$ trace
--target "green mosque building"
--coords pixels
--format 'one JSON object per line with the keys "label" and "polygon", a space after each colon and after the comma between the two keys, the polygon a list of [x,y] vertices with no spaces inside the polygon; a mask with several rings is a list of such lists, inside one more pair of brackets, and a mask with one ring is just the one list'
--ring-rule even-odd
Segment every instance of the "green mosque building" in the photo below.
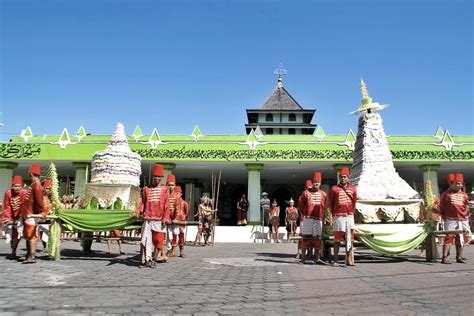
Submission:
{"label": "green mosque building", "polygon": [[[316,109],[304,109],[285,88],[280,74],[277,85],[271,95],[257,108],[246,110],[248,121],[245,125],[245,132],[240,135],[206,135],[196,126],[189,135],[161,135],[156,127],[150,134],[144,134],[138,125],[128,137],[130,149],[142,156],[142,168],[141,185],[149,184],[151,171],[155,162],[163,164],[167,174],[174,173],[185,192],[186,200],[196,203],[201,195],[211,193],[211,177],[221,173],[219,201],[219,215],[221,225],[236,225],[236,202],[244,192],[249,200],[249,222],[260,223],[260,194],[265,191],[282,206],[291,198],[296,199],[303,189],[305,181],[310,178],[313,171],[322,171],[324,189],[337,182],[338,171],[344,166],[351,166],[356,137],[352,130],[344,131],[337,135],[326,135],[322,126],[312,122]],[[9,187],[12,175],[21,175],[26,181],[28,167],[33,163],[39,164],[45,169],[52,161],[56,166],[60,182],[60,194],[72,193],[76,196],[81,196],[90,177],[91,160],[95,152],[105,149],[112,135],[89,135],[82,126],[74,135],[65,128],[59,136],[35,136],[34,128],[27,128],[7,142],[1,142],[0,189],[3,193]],[[447,187],[446,176],[452,172],[464,174],[467,191],[471,192],[474,182],[474,136],[451,135],[448,129],[438,127],[432,136],[387,136],[389,147],[396,170],[403,179],[418,192],[422,192],[424,181],[431,180],[435,195]]]}

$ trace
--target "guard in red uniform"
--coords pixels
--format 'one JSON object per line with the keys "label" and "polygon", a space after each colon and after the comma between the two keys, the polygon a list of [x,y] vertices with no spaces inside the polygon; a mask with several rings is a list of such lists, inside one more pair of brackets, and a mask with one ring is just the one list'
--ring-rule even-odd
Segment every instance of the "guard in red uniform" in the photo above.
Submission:
{"label": "guard in red uniform", "polygon": [[[305,183],[305,191],[303,191],[300,196],[298,200],[298,206],[299,208],[301,196],[305,193],[304,192],[312,189],[312,180],[306,180]],[[301,259],[302,252],[302,248],[303,240],[301,239],[299,240],[298,241],[298,249],[296,257],[296,259]],[[304,217],[300,210],[299,214],[300,228],[304,219]],[[301,227],[300,229],[300,231],[299,236],[302,237],[301,231]]]}
{"label": "guard in red uniform", "polygon": [[[317,237],[321,238],[323,229],[322,223],[322,219],[324,215],[324,210],[326,206],[326,202],[327,196],[325,192],[320,189],[322,177],[320,172],[314,172],[312,179],[312,188],[303,192],[299,199],[299,208],[303,218],[301,225],[301,231],[302,237]],[[321,240],[302,240],[302,251],[301,262],[305,264],[306,251],[310,246],[314,247],[315,264],[325,264],[320,258]]]}
{"label": "guard in red uniform", "polygon": [[443,254],[442,263],[447,264],[451,263],[449,256],[450,247],[454,240],[456,245],[456,262],[461,263],[465,263],[465,258],[462,257],[464,244],[468,242],[467,232],[469,231],[468,214],[468,195],[462,190],[464,179],[463,174],[455,174],[454,180],[451,187],[440,196],[440,204],[441,214],[444,221],[445,230],[464,230],[463,234],[457,234],[456,237],[452,234],[448,234],[445,238],[443,249]]}
{"label": "guard in red uniform", "polygon": [[167,175],[166,184],[169,190],[169,199],[170,221],[171,221],[167,228],[167,236],[169,237],[166,239],[171,241],[171,249],[167,252],[168,257],[175,257],[175,249],[177,245],[177,241],[174,236],[179,234],[179,226],[172,223],[176,218],[176,213],[181,204],[181,195],[175,191],[176,185],[176,179],[174,174]]}
{"label": "guard in red uniform", "polygon": [[354,259],[353,246],[355,222],[354,221],[354,214],[356,205],[357,195],[356,189],[348,183],[349,175],[349,168],[343,167],[340,172],[339,178],[340,182],[338,185],[332,186],[329,195],[329,203],[328,207],[333,217],[334,245],[334,260],[332,264],[334,266],[338,266],[338,256],[341,240],[345,238],[346,242],[346,265],[351,266],[355,266]]}
{"label": "guard in red uniform", "polygon": [[287,238],[289,241],[290,237],[290,233],[293,238],[296,234],[297,228],[298,213],[298,209],[294,206],[294,200],[290,197],[289,205],[285,210],[285,219],[287,234]]}
{"label": "guard in red uniform", "polygon": [[[43,202],[46,214],[50,214],[49,213],[53,207],[52,202],[51,193],[52,195],[51,186],[52,188],[52,183],[51,179],[46,179],[42,181],[43,193]],[[49,222],[42,222],[38,224],[38,232],[39,236],[38,236],[42,243],[43,247],[43,253],[48,253],[47,245],[49,237],[49,231],[50,227]]]}
{"label": "guard in red uniform", "polygon": [[[188,216],[189,210],[189,205],[182,197],[182,190],[180,186],[175,186],[174,190],[177,195],[177,200],[179,201],[179,205],[177,204],[175,212],[174,222],[177,221],[186,221]],[[185,232],[185,226],[181,225],[173,224],[179,228],[177,230],[178,234],[173,233],[172,247],[176,247],[176,243],[178,243],[180,251],[179,257],[184,257]]]}
{"label": "guard in red uniform", "polygon": [[278,205],[276,200],[274,199],[273,203],[272,201],[272,206],[269,212],[269,217],[273,232],[275,235],[275,239],[276,243],[280,243],[279,236],[278,238],[279,228],[279,222],[280,208]]}
{"label": "guard in red uniform", "polygon": [[39,214],[46,218],[47,212],[44,206],[44,200],[43,189],[40,182],[41,166],[34,164],[29,168],[28,172],[31,183],[25,196],[22,206],[22,216],[24,220],[24,237],[27,242],[27,255],[23,263],[36,263],[36,258],[37,230],[38,218],[28,218],[29,215],[35,214]]}
{"label": "guard in red uniform", "polygon": [[3,225],[12,225],[11,231],[11,247],[12,253],[5,258],[16,260],[17,258],[16,251],[21,238],[22,232],[19,233],[17,228],[13,225],[17,225],[20,218],[21,212],[21,206],[27,191],[22,188],[23,182],[21,176],[13,176],[11,189],[6,190],[4,195],[2,211],[2,219]]}
{"label": "guard in red uniform", "polygon": [[145,187],[143,191],[143,197],[134,216],[138,216],[144,212],[144,221],[142,229],[142,237],[141,241],[143,254],[141,262],[143,266],[154,267],[153,256],[153,251],[155,251],[155,257],[157,261],[164,261],[168,263],[169,259],[166,254],[164,242],[167,229],[167,224],[170,223],[169,200],[169,191],[167,187],[161,183],[164,170],[163,166],[159,164],[155,164],[153,174],[153,183],[150,187]]}

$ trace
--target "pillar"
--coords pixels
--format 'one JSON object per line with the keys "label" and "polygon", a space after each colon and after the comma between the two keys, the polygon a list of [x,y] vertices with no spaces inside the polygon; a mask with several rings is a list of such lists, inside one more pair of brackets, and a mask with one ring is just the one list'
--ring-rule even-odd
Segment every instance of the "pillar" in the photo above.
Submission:
{"label": "pillar", "polygon": [[196,187],[197,179],[191,178],[184,178],[185,186],[185,199],[189,204],[189,212],[187,220],[189,221],[193,221],[194,219],[194,207],[196,199]]}
{"label": "pillar", "polygon": [[168,175],[173,173],[175,169],[176,165],[173,163],[161,163],[159,164],[163,165],[164,171],[164,175],[163,177],[162,184],[166,184],[166,179]]}
{"label": "pillar", "polygon": [[80,197],[84,196],[85,188],[85,186],[89,181],[90,163],[86,162],[73,162],[73,165],[75,169],[74,197]]}
{"label": "pillar", "polygon": [[441,165],[433,164],[425,164],[418,167],[423,171],[423,191],[425,190],[424,185],[427,181],[431,181],[433,195],[435,195],[439,196],[440,194],[439,190],[438,181],[437,171],[439,170],[440,166]]}
{"label": "pillar", "polygon": [[[19,165],[17,163],[13,162],[3,161],[5,162],[0,162],[0,199],[2,199],[3,201],[4,193],[7,189],[11,188],[11,183],[13,174],[13,170]],[[27,179],[23,179],[24,182]]]}
{"label": "pillar", "polygon": [[245,164],[245,166],[248,171],[248,189],[247,196],[249,204],[249,223],[252,225],[257,225],[261,224],[261,219],[260,202],[261,192],[260,173],[264,166],[263,164]]}

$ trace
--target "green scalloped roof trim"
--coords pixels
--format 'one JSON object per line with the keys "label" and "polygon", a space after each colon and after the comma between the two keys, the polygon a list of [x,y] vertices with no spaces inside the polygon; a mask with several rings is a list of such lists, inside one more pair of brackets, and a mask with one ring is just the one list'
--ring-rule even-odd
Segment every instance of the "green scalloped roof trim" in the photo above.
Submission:
{"label": "green scalloped roof trim", "polygon": [[321,138],[325,137],[326,135],[323,129],[319,124],[316,130],[313,134],[313,136],[315,136]]}
{"label": "green scalloped roof trim", "polygon": [[198,126],[199,125],[196,125],[193,130],[191,136],[195,137],[196,138],[201,137],[202,135],[200,130]]}
{"label": "green scalloped roof trim", "polygon": [[139,125],[136,125],[136,126],[133,132],[132,136],[134,136],[134,138],[141,138],[139,137],[143,136],[142,130],[141,129]]}
{"label": "green scalloped roof trim", "polygon": [[246,140],[246,142],[258,142],[258,140],[253,129],[252,129],[248,136]]}
{"label": "green scalloped roof trim", "polygon": [[454,143],[453,139],[450,134],[448,130],[446,130],[442,139],[441,138],[441,143]]}
{"label": "green scalloped roof trim", "polygon": [[161,139],[159,134],[156,128],[155,128],[150,136],[149,141],[152,142],[161,142]]}
{"label": "green scalloped roof trim", "polygon": [[34,136],[33,135],[31,128],[28,126],[27,128],[22,131],[21,136],[30,137]]}
{"label": "green scalloped roof trim", "polygon": [[77,137],[82,138],[86,136],[87,136],[86,132],[83,126],[81,126],[77,132],[76,135]]}
{"label": "green scalloped roof trim", "polygon": [[353,132],[352,129],[349,129],[348,133],[346,135],[345,142],[354,142],[356,141],[356,137]]}
{"label": "green scalloped roof trim", "polygon": [[70,142],[70,139],[68,131],[66,128],[64,128],[62,133],[58,141],[61,142]]}
{"label": "green scalloped roof trim", "polygon": [[[259,140],[262,142],[308,142],[315,143],[317,140],[311,135],[265,135]],[[439,144],[440,140],[434,136],[405,136],[394,135],[386,137],[389,143],[401,142],[409,144],[412,143],[424,143]],[[199,138],[199,142],[245,142],[249,135],[244,134],[240,135],[204,135]],[[187,135],[160,135],[160,139],[164,142],[174,141],[179,142],[187,142],[194,141],[194,137]],[[34,143],[53,142],[57,141],[59,135],[49,135],[47,136],[30,136],[28,143]],[[96,143],[108,143],[112,135],[88,135],[86,142],[82,142],[83,144]],[[345,141],[347,134],[345,135],[326,135],[321,143],[328,143],[332,142],[339,143]],[[456,144],[465,143],[469,143],[474,144],[474,136],[449,136]],[[12,136],[11,141],[17,143],[24,143],[24,139],[20,136]],[[149,141],[151,134],[140,136],[141,141]],[[77,137],[70,135],[71,141],[77,141]],[[128,141],[133,141],[135,137],[127,136]]]}

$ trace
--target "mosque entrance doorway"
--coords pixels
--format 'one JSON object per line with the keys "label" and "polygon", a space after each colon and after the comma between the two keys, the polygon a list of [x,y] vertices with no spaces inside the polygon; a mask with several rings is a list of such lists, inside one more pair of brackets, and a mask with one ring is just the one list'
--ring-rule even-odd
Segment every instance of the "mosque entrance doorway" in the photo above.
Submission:
{"label": "mosque entrance doorway", "polygon": [[[285,224],[285,210],[292,195],[289,189],[288,189],[284,186],[280,186],[282,187],[279,187],[270,194],[270,199],[271,199],[272,204],[275,199],[280,207],[280,226],[286,225]],[[293,197],[293,200],[295,200],[295,206],[297,201],[296,202],[297,197]]]}

